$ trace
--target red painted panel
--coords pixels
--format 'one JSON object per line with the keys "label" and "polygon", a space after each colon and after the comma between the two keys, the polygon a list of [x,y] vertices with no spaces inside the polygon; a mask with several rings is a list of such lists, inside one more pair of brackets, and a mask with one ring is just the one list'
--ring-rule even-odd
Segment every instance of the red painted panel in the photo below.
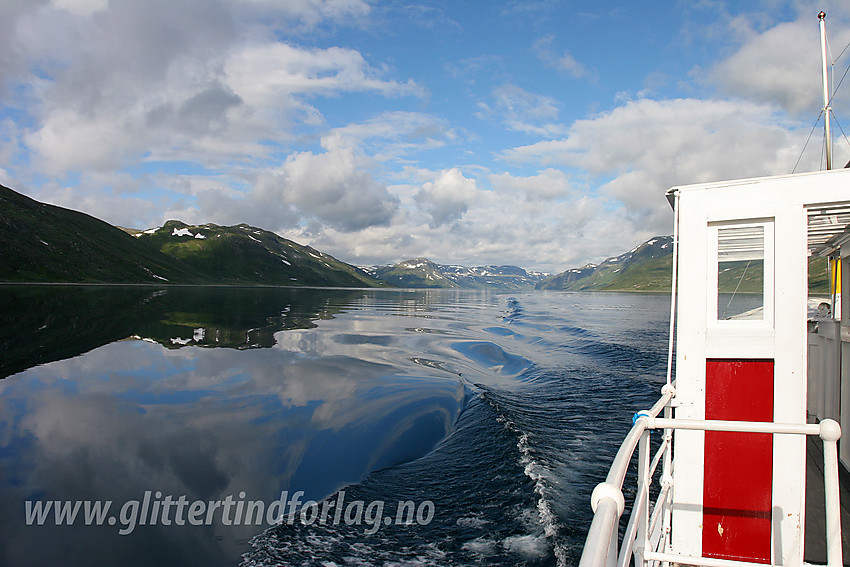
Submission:
{"label": "red painted panel", "polygon": [[[703,505],[703,554],[707,557],[770,563],[773,443],[772,434],[721,432],[705,432],[705,467]],[[773,421],[774,360],[706,360],[706,419],[746,421]]]}

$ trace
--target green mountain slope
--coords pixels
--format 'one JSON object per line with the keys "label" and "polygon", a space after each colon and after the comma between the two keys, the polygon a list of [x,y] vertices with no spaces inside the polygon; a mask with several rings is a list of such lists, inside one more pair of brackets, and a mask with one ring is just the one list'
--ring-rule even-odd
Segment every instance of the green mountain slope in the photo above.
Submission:
{"label": "green mountain slope", "polygon": [[0,185],[0,282],[139,283],[324,286],[353,287],[369,287],[385,285],[356,268],[313,249],[282,238],[271,232],[244,225],[229,227],[210,225],[192,227],[178,221],[170,221],[160,228],[147,231],[123,230],[83,213],[38,202]]}
{"label": "green mountain slope", "polygon": [[[537,283],[537,289],[576,291],[669,291],[671,287],[672,259],[672,236],[654,237],[627,253],[607,260],[598,265],[589,264],[581,268],[573,268]],[[729,265],[720,275],[719,283],[721,291],[747,293],[762,289],[763,275],[761,271],[742,262],[735,265]],[[812,258],[809,262],[809,294],[827,294],[829,289],[825,258]]]}
{"label": "green mountain slope", "polygon": [[134,238],[118,228],[84,213],[38,202],[0,185],[0,281],[23,282],[122,282],[151,283],[167,281],[198,282],[202,279],[190,269],[156,250],[142,245]]}
{"label": "green mountain slope", "polygon": [[158,229],[142,232],[136,236],[140,242],[157,250],[217,282],[231,284],[297,285],[348,287],[368,287],[379,285],[372,277],[358,269],[314,249],[283,238],[274,233],[244,224],[228,227],[213,224],[191,225],[171,220]]}
{"label": "green mountain slope", "polygon": [[537,289],[581,291],[586,290],[635,291],[664,291],[670,289],[672,261],[672,236],[660,236],[649,240],[627,253],[606,260],[598,265],[589,264],[581,268],[574,268],[543,280],[536,285]]}

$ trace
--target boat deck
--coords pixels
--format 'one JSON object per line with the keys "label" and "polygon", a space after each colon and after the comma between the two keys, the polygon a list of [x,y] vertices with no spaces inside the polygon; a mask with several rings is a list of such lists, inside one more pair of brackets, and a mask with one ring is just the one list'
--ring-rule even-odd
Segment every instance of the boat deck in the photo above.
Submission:
{"label": "boat deck", "polygon": [[[816,436],[807,436],[806,506],[805,547],[805,562],[812,564],[826,564],[826,535],[823,472],[823,447],[821,439]],[[844,565],[850,566],[850,473],[840,465],[839,472],[843,553]]]}

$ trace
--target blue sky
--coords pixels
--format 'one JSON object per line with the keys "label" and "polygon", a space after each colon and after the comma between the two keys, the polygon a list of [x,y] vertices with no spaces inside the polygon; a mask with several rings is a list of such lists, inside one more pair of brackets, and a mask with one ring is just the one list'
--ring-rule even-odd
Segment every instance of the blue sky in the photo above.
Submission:
{"label": "blue sky", "polygon": [[[671,233],[671,214],[662,195],[670,185],[792,172],[821,106],[817,12],[825,9],[837,79],[848,67],[850,55],[838,56],[850,40],[850,7],[838,1],[669,2],[483,1],[249,0],[8,0],[0,3],[0,182],[37,199],[80,210],[119,225],[148,229],[174,217],[189,223],[254,224],[361,266],[424,256],[443,263],[510,264],[554,272],[619,253],[652,236]],[[796,170],[821,168],[821,138],[816,132]],[[850,160],[850,145],[838,130],[836,164]],[[840,91],[833,106],[841,126],[850,102]]]}

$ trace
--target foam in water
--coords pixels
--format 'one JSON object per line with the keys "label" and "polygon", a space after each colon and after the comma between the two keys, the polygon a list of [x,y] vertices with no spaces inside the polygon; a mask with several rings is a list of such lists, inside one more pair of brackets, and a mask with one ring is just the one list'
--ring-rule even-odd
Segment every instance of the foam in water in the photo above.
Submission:
{"label": "foam in water", "polygon": [[480,537],[463,544],[461,548],[476,555],[483,557],[494,556],[497,552],[497,543],[495,540],[484,537]]}
{"label": "foam in water", "polygon": [[526,559],[532,559],[545,557],[548,553],[548,543],[544,537],[527,534],[528,535],[510,536],[504,540],[503,545],[505,549],[517,554]]}
{"label": "foam in water", "polygon": [[[526,476],[534,482],[534,491],[538,496],[536,514],[536,520],[543,531],[542,535],[511,536],[505,539],[504,548],[515,552],[527,558],[540,557],[547,554],[550,540],[559,566],[565,566],[567,558],[565,550],[561,547],[555,539],[559,531],[558,519],[552,508],[548,495],[548,471],[544,465],[535,460],[528,433],[522,432],[512,421],[502,417],[505,428],[518,435],[517,448],[520,453],[520,463]],[[530,523],[528,518],[523,518],[526,522]]]}
{"label": "foam in water", "polygon": [[469,517],[462,517],[457,519],[456,523],[458,526],[476,528],[480,528],[490,522],[479,515],[474,515]]}

